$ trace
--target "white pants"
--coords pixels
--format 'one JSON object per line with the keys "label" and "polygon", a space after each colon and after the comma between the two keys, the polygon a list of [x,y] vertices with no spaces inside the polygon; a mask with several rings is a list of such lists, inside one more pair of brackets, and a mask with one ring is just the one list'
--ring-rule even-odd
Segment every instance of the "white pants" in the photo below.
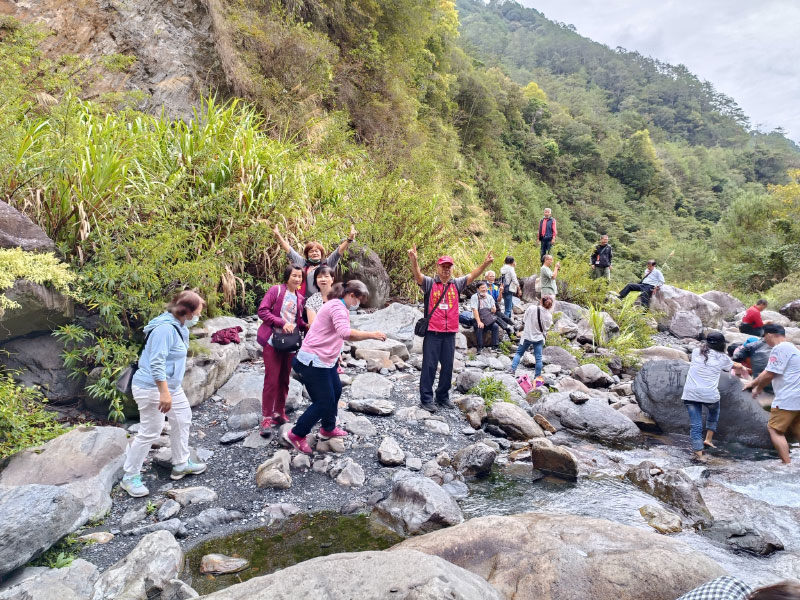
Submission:
{"label": "white pants", "polygon": [[140,418],[140,428],[127,450],[124,471],[127,476],[138,475],[153,442],[159,438],[163,429],[165,416],[169,418],[170,426],[170,435],[171,461],[174,466],[188,461],[190,456],[189,443],[189,433],[192,417],[190,404],[182,388],[172,392],[172,406],[166,415],[159,411],[159,389],[150,389],[133,386],[132,391],[139,410]]}

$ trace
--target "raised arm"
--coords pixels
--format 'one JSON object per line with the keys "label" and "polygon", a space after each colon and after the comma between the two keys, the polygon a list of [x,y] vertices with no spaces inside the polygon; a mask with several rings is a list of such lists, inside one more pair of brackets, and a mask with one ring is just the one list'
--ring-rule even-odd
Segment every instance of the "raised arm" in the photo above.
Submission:
{"label": "raised arm", "polygon": [[559,270],[561,265],[558,261],[555,265],[555,269],[554,267],[552,278],[555,279],[557,278]]}
{"label": "raised arm", "polygon": [[277,240],[279,244],[286,253],[291,253],[293,249],[288,242],[284,239],[280,233],[278,225],[276,224],[273,229],[273,233]]}
{"label": "raised arm", "polygon": [[491,251],[489,251],[486,256],[486,257],[482,263],[471,271],[467,276],[466,283],[468,285],[478,278],[494,260],[493,255]]}
{"label": "raised arm", "polygon": [[417,254],[416,245],[415,245],[410,249],[409,248],[408,253],[411,265],[412,274],[415,281],[418,285],[422,285],[424,279],[423,275],[420,270],[418,264],[418,258]]}
{"label": "raised arm", "polygon": [[357,232],[354,225],[351,225],[350,233],[347,239],[346,239],[339,245],[338,250],[339,254],[343,254],[348,248],[350,244],[354,242]]}

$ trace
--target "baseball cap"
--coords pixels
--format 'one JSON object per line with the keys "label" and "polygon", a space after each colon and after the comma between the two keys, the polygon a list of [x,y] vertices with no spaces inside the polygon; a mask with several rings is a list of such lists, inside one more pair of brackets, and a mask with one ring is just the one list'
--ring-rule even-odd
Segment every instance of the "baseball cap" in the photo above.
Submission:
{"label": "baseball cap", "polygon": [[452,257],[447,255],[443,255],[438,259],[437,264],[440,265],[444,265],[448,264],[452,266],[454,263],[454,261]]}
{"label": "baseball cap", "polygon": [[713,331],[706,336],[706,342],[710,348],[720,351],[720,352],[724,350],[726,342],[726,340],[723,334],[717,331]]}

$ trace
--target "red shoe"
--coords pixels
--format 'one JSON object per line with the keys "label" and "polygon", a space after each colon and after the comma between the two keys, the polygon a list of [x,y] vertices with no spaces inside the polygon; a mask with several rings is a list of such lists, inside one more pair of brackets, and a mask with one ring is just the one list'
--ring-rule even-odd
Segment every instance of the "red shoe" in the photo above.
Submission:
{"label": "red shoe", "polygon": [[318,438],[325,440],[336,437],[344,437],[349,436],[347,432],[337,426],[332,431],[328,431],[320,427],[318,434]]}
{"label": "red shoe", "polygon": [[306,438],[295,435],[292,431],[287,429],[283,436],[283,440],[302,453],[310,455],[312,451],[306,440]]}
{"label": "red shoe", "polygon": [[272,419],[275,424],[280,425],[287,423],[291,420],[289,418],[286,414],[284,410],[279,413],[274,413]]}
{"label": "red shoe", "polygon": [[262,437],[271,437],[272,433],[271,428],[273,424],[273,420],[269,417],[263,418],[259,427],[259,432]]}

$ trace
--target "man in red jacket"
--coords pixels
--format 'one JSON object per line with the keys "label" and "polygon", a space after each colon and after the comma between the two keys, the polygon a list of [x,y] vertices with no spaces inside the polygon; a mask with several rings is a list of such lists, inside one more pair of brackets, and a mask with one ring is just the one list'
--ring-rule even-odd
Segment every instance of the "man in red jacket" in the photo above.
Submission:
{"label": "man in red jacket", "polygon": [[549,254],[551,247],[557,236],[557,226],[555,218],[552,217],[552,212],[550,208],[544,208],[544,215],[539,224],[538,237],[541,246],[540,250],[540,259],[543,264],[545,254]]}
{"label": "man in red jacket", "polygon": [[762,321],[761,312],[767,308],[768,304],[767,299],[758,299],[756,304],[750,307],[745,313],[739,326],[739,332],[760,337],[764,336],[764,325],[772,323],[769,321]]}

